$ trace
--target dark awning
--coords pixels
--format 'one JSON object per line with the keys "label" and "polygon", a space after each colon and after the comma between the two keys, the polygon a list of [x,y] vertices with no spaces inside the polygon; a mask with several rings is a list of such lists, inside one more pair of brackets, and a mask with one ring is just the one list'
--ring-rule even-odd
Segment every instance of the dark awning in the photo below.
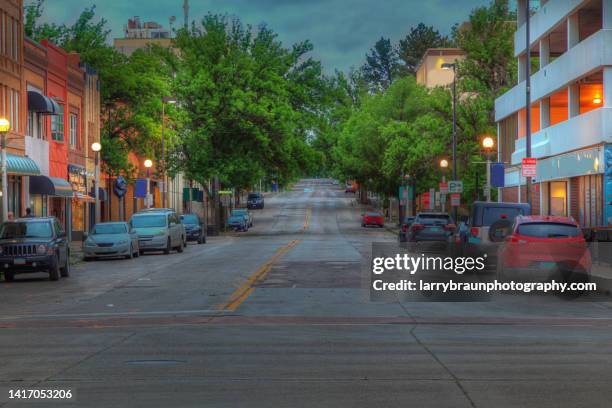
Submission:
{"label": "dark awning", "polygon": [[45,195],[63,197],[73,197],[73,191],[69,182],[64,179],[44,176],[34,176],[30,178],[30,194]]}
{"label": "dark awning", "polygon": [[58,104],[51,98],[47,97],[36,91],[28,91],[28,111],[31,111],[46,114],[58,114],[60,109]]}
{"label": "dark awning", "polygon": [[[101,187],[99,187],[98,190],[99,200],[102,201],[106,201],[107,199],[107,193],[105,189]],[[89,196],[95,198],[95,190],[92,189],[89,193]]]}

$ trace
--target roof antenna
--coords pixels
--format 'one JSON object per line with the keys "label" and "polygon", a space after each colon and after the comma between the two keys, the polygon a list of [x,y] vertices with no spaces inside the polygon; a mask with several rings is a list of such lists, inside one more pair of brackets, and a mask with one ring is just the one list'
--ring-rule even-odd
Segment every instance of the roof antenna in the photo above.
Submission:
{"label": "roof antenna", "polygon": [[188,27],[188,22],[189,8],[189,4],[188,0],[184,0],[183,11],[184,9],[184,27],[187,31]]}

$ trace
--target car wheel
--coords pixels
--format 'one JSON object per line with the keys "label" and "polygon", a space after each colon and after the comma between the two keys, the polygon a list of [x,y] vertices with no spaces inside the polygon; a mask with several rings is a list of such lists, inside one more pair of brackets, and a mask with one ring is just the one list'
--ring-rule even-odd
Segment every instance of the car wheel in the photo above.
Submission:
{"label": "car wheel", "polygon": [[184,251],[184,242],[182,238],[179,245],[177,248],[177,252],[179,253],[183,253]]}
{"label": "car wheel", "polygon": [[139,255],[144,255],[145,251],[143,250],[139,250]]}
{"label": "car wheel", "polygon": [[136,250],[134,253],[134,257],[137,258],[139,257],[141,252],[140,250]]}
{"label": "car wheel", "polygon": [[130,246],[129,253],[129,255],[126,255],[125,258],[128,259],[133,259],[134,257],[134,253],[133,248],[134,247]]}
{"label": "car wheel", "polygon": [[163,251],[165,255],[170,254],[172,248],[171,247],[171,242],[170,238],[168,238],[166,247]]}
{"label": "car wheel", "polygon": [[399,242],[406,242],[407,240],[406,236],[402,234],[400,234],[399,237]]}
{"label": "car wheel", "polygon": [[367,224],[363,223],[360,225],[365,228],[367,226],[365,225]]}
{"label": "car wheel", "polygon": [[49,270],[49,277],[51,281],[55,281],[59,280],[60,276],[59,257],[56,255],[54,260]]}
{"label": "car wheel", "polygon": [[67,252],[66,257],[66,262],[63,268],[60,268],[60,271],[61,277],[69,277],[70,275],[70,269],[69,252]]}
{"label": "car wheel", "polygon": [[15,276],[14,272],[10,271],[6,270],[8,271],[4,271],[4,279],[6,282],[10,282],[14,281],[14,276]]}
{"label": "car wheel", "polygon": [[92,257],[84,256],[83,259],[84,262],[90,262],[94,259]]}

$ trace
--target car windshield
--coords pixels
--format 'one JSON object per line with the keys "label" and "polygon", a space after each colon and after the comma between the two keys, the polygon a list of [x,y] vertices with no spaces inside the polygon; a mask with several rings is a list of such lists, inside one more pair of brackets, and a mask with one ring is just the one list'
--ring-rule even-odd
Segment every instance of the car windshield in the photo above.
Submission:
{"label": "car windshield", "polygon": [[450,224],[450,216],[441,214],[422,214],[417,217],[417,222],[421,224],[433,225],[438,224]]}
{"label": "car windshield", "polygon": [[38,238],[51,238],[53,234],[50,222],[9,222],[3,224],[0,234],[0,239]]}
{"label": "car windshield", "polygon": [[367,212],[366,215],[372,217],[378,217],[382,216],[382,214],[378,212]]}
{"label": "car windshield", "polygon": [[131,221],[134,228],[143,228],[162,227],[166,226],[166,215],[140,215],[138,216],[134,216]]}
{"label": "car windshield", "polygon": [[195,215],[190,214],[186,215],[182,215],[181,218],[184,224],[190,224],[188,225],[195,224],[199,224],[199,218]]}
{"label": "car windshield", "polygon": [[576,225],[560,223],[551,223],[548,222],[544,223],[527,223],[519,225],[517,232],[521,235],[540,238],[566,238],[579,236],[580,231]]}
{"label": "car windshield", "polygon": [[518,207],[488,207],[483,209],[483,213],[482,226],[490,226],[497,221],[501,219],[507,219],[512,221],[519,215],[524,215],[523,209]]}
{"label": "car windshield", "polygon": [[127,233],[127,228],[125,224],[98,224],[94,227],[93,234],[97,235],[106,234],[122,234]]}
{"label": "car windshield", "polygon": [[245,218],[241,215],[233,215],[229,217],[229,221],[232,222],[239,221],[243,221],[244,219]]}
{"label": "car windshield", "polygon": [[249,213],[246,210],[242,209],[234,209],[231,214],[234,216],[242,215],[246,215]]}
{"label": "car windshield", "polygon": [[260,197],[260,194],[256,193],[250,193],[248,196],[248,200],[252,200],[261,198]]}

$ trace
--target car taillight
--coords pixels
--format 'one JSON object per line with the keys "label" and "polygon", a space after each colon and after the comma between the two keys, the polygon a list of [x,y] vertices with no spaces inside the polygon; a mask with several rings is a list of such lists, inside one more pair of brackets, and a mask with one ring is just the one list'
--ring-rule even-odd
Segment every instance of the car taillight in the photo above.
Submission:
{"label": "car taillight", "polygon": [[424,225],[422,224],[413,224],[412,227],[414,229],[423,229],[424,227]]}
{"label": "car taillight", "polygon": [[480,229],[475,227],[470,229],[470,232],[473,237],[478,237],[480,232]]}
{"label": "car taillight", "polygon": [[510,238],[510,242],[512,243],[521,244],[526,244],[527,242],[526,240],[520,239],[519,238],[515,236],[511,236]]}
{"label": "car taillight", "polygon": [[407,232],[408,229],[408,225],[407,224],[403,224],[401,230],[402,228],[402,232]]}
{"label": "car taillight", "polygon": [[445,229],[450,230],[454,230],[456,229],[456,225],[454,224],[446,224],[444,227]]}

